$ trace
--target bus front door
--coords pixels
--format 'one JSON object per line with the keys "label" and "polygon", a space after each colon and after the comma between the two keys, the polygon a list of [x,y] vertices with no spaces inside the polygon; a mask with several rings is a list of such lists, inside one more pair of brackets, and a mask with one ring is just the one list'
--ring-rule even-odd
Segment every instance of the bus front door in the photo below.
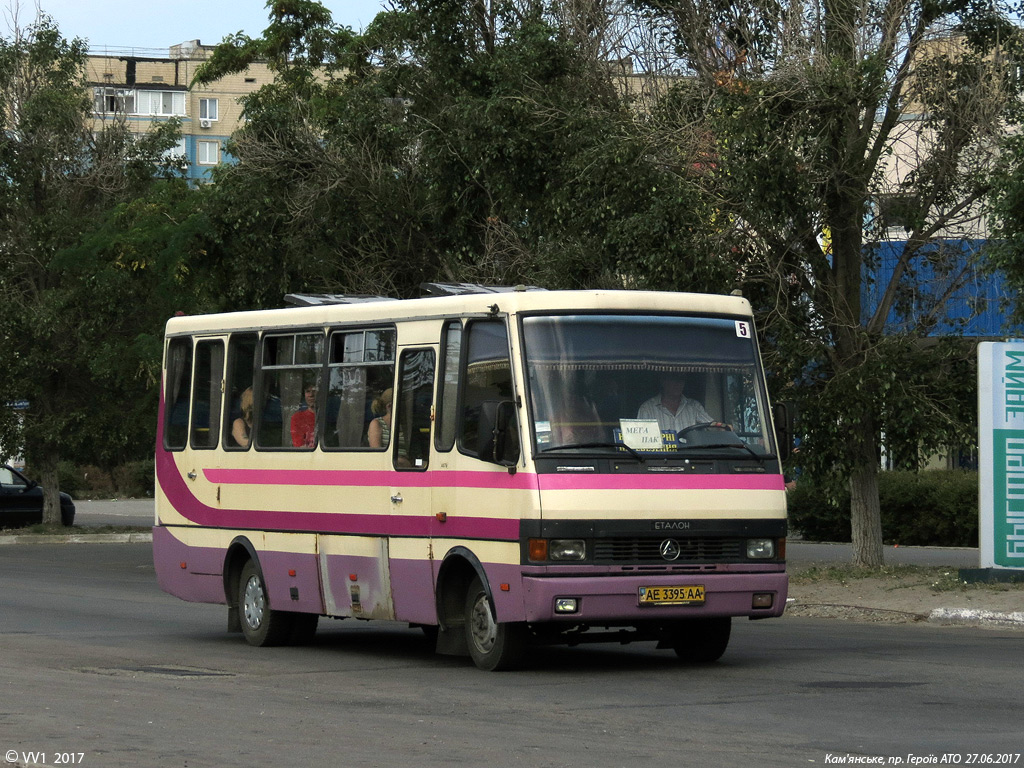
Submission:
{"label": "bus front door", "polygon": [[431,491],[433,471],[430,465],[433,392],[436,352],[430,348],[403,350],[399,361],[398,382],[391,432],[393,443],[391,456],[394,473],[390,491],[389,556],[391,583],[396,619],[412,623],[432,624],[436,622],[430,554],[430,531],[433,518]]}

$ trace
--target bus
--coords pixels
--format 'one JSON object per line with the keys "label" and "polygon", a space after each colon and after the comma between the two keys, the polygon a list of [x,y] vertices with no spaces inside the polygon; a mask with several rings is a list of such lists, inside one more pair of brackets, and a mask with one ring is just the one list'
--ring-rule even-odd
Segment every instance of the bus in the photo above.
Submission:
{"label": "bus", "polygon": [[296,297],[283,309],[175,317],[167,321],[156,453],[155,567],[161,589],[184,600],[227,605],[228,627],[256,647],[308,642],[322,618],[397,621],[421,628],[440,654],[469,656],[481,670],[513,668],[525,662],[533,648],[548,644],[649,641],[691,663],[716,661],[727,649],[733,617],[760,619],[782,616],[787,598],[785,489],[781,467],[786,440],[776,441],[750,306],[744,297],[637,291],[562,291],[432,284],[433,295],[415,299]]}

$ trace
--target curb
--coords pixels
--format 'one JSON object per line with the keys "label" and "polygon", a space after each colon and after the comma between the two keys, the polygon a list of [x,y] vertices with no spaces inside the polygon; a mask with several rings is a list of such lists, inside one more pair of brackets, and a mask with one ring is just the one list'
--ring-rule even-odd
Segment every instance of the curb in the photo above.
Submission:
{"label": "curb", "polygon": [[1024,612],[1003,613],[985,610],[965,609],[953,609],[939,608],[932,611],[928,617],[928,622],[943,625],[976,625],[1007,628],[1024,629]]}
{"label": "curb", "polygon": [[0,546],[20,544],[78,544],[101,543],[143,543],[152,542],[152,533],[128,533],[126,534],[75,534],[57,535],[25,534],[5,536],[0,536]]}
{"label": "curb", "polygon": [[982,609],[935,608],[929,613],[918,613],[859,605],[828,603],[800,603],[789,597],[785,615],[833,620],[872,621],[882,621],[888,623],[916,623],[921,622],[943,626],[968,626],[1024,630],[1024,612],[1000,612]]}

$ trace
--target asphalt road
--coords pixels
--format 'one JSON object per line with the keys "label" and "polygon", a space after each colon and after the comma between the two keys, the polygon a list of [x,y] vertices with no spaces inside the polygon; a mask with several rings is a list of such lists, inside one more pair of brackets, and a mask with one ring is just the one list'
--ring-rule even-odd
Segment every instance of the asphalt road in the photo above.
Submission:
{"label": "asphalt road", "polygon": [[155,518],[155,504],[153,499],[127,499],[123,500],[76,500],[76,526],[88,527],[113,525],[120,526],[152,526]]}
{"label": "asphalt road", "polygon": [[690,668],[648,645],[541,649],[528,670],[514,673],[481,673],[466,660],[433,656],[419,632],[394,624],[327,621],[311,648],[254,649],[226,631],[223,607],[184,603],[157,590],[147,544],[15,545],[0,550],[0,755],[40,765],[73,764],[107,768],[317,766],[627,766],[787,766],[832,764],[848,755],[897,760],[956,754],[961,764],[993,764],[993,756],[1022,753],[1019,692],[1024,684],[1024,635],[1018,632],[918,625],[876,625],[793,618],[735,624],[732,645],[720,664]]}

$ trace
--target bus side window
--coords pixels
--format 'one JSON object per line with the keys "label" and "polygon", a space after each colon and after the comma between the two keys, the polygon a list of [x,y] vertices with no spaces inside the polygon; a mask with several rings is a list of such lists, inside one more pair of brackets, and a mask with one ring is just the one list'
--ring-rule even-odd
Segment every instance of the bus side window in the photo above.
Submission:
{"label": "bus side window", "polygon": [[166,367],[166,388],[164,394],[165,419],[164,426],[164,447],[168,450],[181,450],[185,448],[188,437],[188,412],[189,408],[192,364],[192,342],[190,338],[174,338],[169,341],[168,345]]}
{"label": "bus side window", "polygon": [[195,365],[195,374],[191,413],[191,431],[190,444],[193,449],[212,449],[218,446],[218,427],[220,420],[221,396],[221,386],[223,374],[224,352],[223,342],[219,341],[201,341],[196,344]]}
{"label": "bus side window", "polygon": [[382,415],[373,413],[372,404],[388,389],[394,386],[395,329],[378,329],[338,332],[331,334],[328,362],[326,412],[323,440],[324,447],[348,449],[368,447],[368,428],[374,417]]}
{"label": "bus side window", "polygon": [[482,407],[489,402],[494,403],[512,399],[513,393],[511,363],[509,353],[507,329],[503,320],[473,321],[467,325],[466,355],[463,372],[464,382],[461,398],[459,433],[459,447],[462,452],[474,456],[480,456],[479,427]]}
{"label": "bus side window", "polygon": [[304,333],[267,335],[263,338],[260,386],[256,389],[261,402],[257,409],[257,447],[265,449],[313,449],[316,444],[316,399],[321,371],[324,335],[321,331]]}
{"label": "bus side window", "polygon": [[[226,387],[227,405],[224,414],[222,444],[227,449],[246,449],[250,446],[253,424],[253,388],[257,338],[256,334],[232,334],[228,344],[227,377]],[[243,412],[243,399],[246,407]]]}
{"label": "bus side window", "polygon": [[433,349],[409,350],[402,354],[399,376],[399,388],[395,411],[393,431],[397,433],[394,466],[398,469],[426,469],[428,465],[430,442],[430,414],[433,398],[435,355]]}
{"label": "bus side window", "polygon": [[450,451],[455,444],[457,423],[457,399],[462,333],[462,327],[459,321],[446,323],[442,337],[442,380],[438,390],[438,400],[435,438],[437,451]]}

